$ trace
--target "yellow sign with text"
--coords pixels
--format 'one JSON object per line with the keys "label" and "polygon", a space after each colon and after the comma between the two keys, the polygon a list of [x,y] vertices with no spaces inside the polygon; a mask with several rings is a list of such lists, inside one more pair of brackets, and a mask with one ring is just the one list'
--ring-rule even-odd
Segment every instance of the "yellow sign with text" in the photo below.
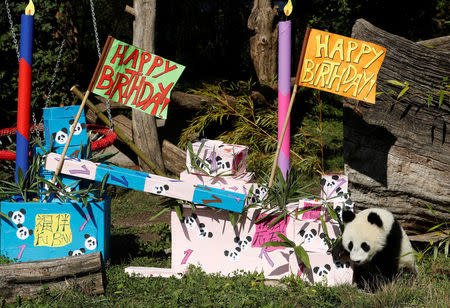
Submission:
{"label": "yellow sign with text", "polygon": [[384,59],[386,52],[385,48],[375,44],[335,34],[314,29],[310,29],[309,36],[307,40],[302,66],[298,80],[298,85],[317,89],[337,94],[343,96],[375,104],[376,83],[378,72]]}
{"label": "yellow sign with text", "polygon": [[72,234],[70,226],[70,214],[37,214],[35,221],[36,221],[35,228],[35,237],[34,246],[38,246],[59,247],[66,246],[72,242]]}

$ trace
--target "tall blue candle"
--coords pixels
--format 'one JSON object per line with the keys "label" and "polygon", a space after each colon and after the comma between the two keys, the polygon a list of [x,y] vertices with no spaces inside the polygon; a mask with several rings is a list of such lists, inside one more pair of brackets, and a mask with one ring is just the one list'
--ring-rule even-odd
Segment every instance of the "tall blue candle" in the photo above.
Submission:
{"label": "tall blue candle", "polygon": [[21,19],[20,57],[19,66],[18,97],[17,124],[16,155],[16,159],[15,182],[18,183],[18,170],[20,169],[24,176],[28,170],[29,148],[30,114],[31,87],[32,73],[32,52],[33,40],[34,18],[34,13],[35,9],[32,1],[30,0],[25,10],[25,14],[22,14]]}

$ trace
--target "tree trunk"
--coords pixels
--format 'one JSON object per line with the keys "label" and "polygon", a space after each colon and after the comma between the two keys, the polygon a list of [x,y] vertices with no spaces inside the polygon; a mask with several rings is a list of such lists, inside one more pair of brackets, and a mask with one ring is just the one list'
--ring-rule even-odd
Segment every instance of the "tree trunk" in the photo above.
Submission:
{"label": "tree trunk", "polygon": [[[373,207],[383,207],[393,212],[406,230],[422,232],[439,223],[450,220],[450,146],[447,132],[450,116],[449,94],[444,95],[443,104],[439,107],[440,92],[446,89],[442,83],[444,78],[450,75],[450,60],[449,53],[430,48],[384,31],[361,19],[356,21],[353,28],[352,37],[384,46],[387,50],[385,59],[378,76],[377,92],[382,92],[374,105],[347,99],[344,105],[344,154],[345,170],[349,177],[351,196],[358,209]],[[394,87],[388,80],[395,80],[409,83],[410,88],[400,99],[396,99],[403,87]],[[436,218],[428,208],[427,203],[435,210]],[[427,99],[432,92],[431,101]]]}
{"label": "tree trunk", "polygon": [[[133,127],[133,139],[136,145],[156,166],[160,170],[164,171],[164,165],[162,157],[160,144],[159,142],[156,124],[155,117],[138,110],[134,109],[132,111]],[[156,13],[156,0],[134,0],[133,12],[135,17],[133,36],[133,45],[146,50],[150,52],[154,52],[155,21]],[[140,158],[139,160],[139,165],[141,169],[147,172],[153,171]]]}
{"label": "tree trunk", "polygon": [[275,81],[277,66],[276,57],[278,34],[278,26],[273,26],[274,19],[277,14],[277,7],[272,7],[270,0],[254,0],[254,6],[248,20],[248,29],[255,31],[255,35],[250,38],[250,52],[258,79],[261,84],[269,84]]}
{"label": "tree trunk", "polygon": [[105,284],[104,279],[103,261],[100,252],[96,252],[88,254],[55,259],[29,262],[0,265],[0,297],[5,298],[7,302],[12,302],[16,300],[16,296],[20,296],[23,298],[36,297],[45,285],[51,290],[76,286],[80,287],[82,291],[88,294],[100,294],[104,293]]}

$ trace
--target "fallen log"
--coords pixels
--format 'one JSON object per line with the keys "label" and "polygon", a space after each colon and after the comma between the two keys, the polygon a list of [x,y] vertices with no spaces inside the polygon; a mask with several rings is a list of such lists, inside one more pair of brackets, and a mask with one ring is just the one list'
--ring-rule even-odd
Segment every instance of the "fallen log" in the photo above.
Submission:
{"label": "fallen log", "polygon": [[[445,77],[450,76],[450,53],[430,48],[384,31],[359,18],[353,28],[352,37],[387,47],[386,56],[378,76],[377,91],[384,94],[377,96],[376,105],[346,99],[344,106],[344,155],[345,171],[349,178],[351,196],[358,209],[373,207],[381,207],[386,208],[394,213],[408,233],[420,233],[441,222],[448,222],[450,218],[450,145],[447,134],[450,118],[450,106],[443,82]],[[404,87],[395,87],[389,80],[410,84],[410,89],[397,99],[398,95]],[[435,215],[428,209],[427,204],[433,208]],[[440,100],[441,93],[445,93],[444,100]]]}
{"label": "fallen log", "polygon": [[176,146],[167,140],[163,140],[162,147],[162,151],[163,159],[166,169],[177,175],[179,175],[182,171],[186,170],[186,152]]}
{"label": "fallen log", "polygon": [[42,290],[44,286],[50,290],[62,289],[77,286],[83,292],[90,295],[99,294],[103,294],[105,290],[105,276],[101,252],[90,253],[90,254],[38,261],[0,265],[0,297],[4,298],[7,302],[14,302],[17,296],[24,298],[35,298]]}

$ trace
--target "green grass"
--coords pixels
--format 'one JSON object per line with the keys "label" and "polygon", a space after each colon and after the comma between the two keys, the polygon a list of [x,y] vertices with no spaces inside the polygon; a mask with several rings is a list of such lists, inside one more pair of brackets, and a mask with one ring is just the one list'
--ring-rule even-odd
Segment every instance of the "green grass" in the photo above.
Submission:
{"label": "green grass", "polygon": [[80,293],[77,287],[64,291],[43,292],[36,300],[21,301],[21,307],[449,307],[450,303],[449,295],[450,285],[448,274],[441,273],[438,269],[449,269],[450,261],[441,256],[435,261],[429,258],[419,265],[419,274],[417,279],[405,277],[383,288],[380,292],[373,294],[367,294],[352,286],[346,285],[335,287],[328,287],[320,285],[312,286],[297,278],[286,278],[282,280],[280,286],[265,286],[262,274],[238,272],[235,277],[226,277],[214,274],[206,274],[198,267],[190,267],[190,273],[181,279],[171,278],[144,278],[130,277],[124,273],[124,268],[130,265],[143,266],[169,266],[169,259],[162,260],[157,258],[147,257],[141,257],[130,260],[127,264],[112,265],[107,268],[107,275],[108,283],[105,294],[100,296],[88,296]]}
{"label": "green grass", "polygon": [[[116,222],[113,226],[111,239],[112,251],[112,259],[106,269],[107,287],[104,295],[96,296],[84,295],[76,285],[62,291],[50,291],[44,287],[37,299],[19,299],[18,303],[2,306],[17,307],[175,307],[394,307],[450,307],[449,293],[450,287],[449,271],[450,267],[450,260],[442,255],[436,260],[429,256],[419,263],[419,274],[417,278],[403,277],[394,283],[386,286],[379,293],[367,294],[353,286],[347,285],[332,287],[308,284],[297,277],[283,278],[277,286],[266,286],[262,274],[238,272],[234,277],[226,277],[215,274],[207,274],[197,267],[191,267],[189,273],[181,279],[171,278],[141,278],[128,276],[123,270],[128,266],[142,266],[170,268],[171,258],[167,250],[170,246],[170,225],[168,221],[149,222],[145,225],[129,226],[126,221],[129,217],[139,217],[145,214],[157,212],[161,198],[149,198],[147,194],[128,191],[118,191],[114,196],[113,216]],[[9,261],[0,259],[1,264]]]}

